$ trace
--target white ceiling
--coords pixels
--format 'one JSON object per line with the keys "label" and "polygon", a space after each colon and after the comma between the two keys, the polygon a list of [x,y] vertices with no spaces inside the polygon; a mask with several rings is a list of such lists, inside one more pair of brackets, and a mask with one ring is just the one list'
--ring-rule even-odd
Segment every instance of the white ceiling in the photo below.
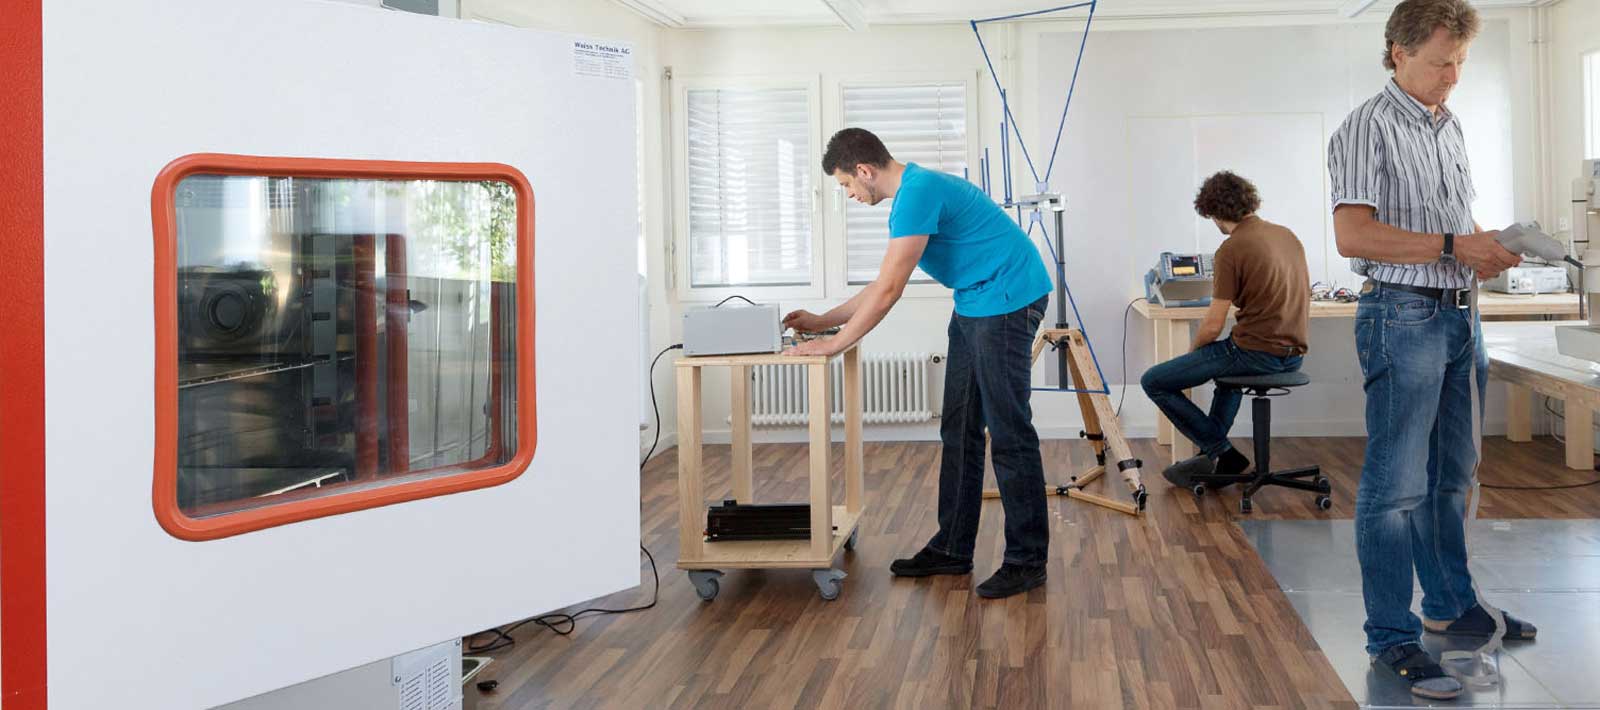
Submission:
{"label": "white ceiling", "polygon": [[[957,22],[1033,11],[1072,3],[1076,0],[613,0],[662,25],[676,27],[780,26],[785,25],[844,26],[834,6],[859,9],[870,25]],[[1341,9],[1354,4],[1365,5],[1357,0],[1100,0],[1096,10],[1097,17],[1120,18],[1274,15],[1324,15],[1338,17]],[[1477,7],[1517,7],[1547,4],[1553,0],[1474,0]],[[1379,0],[1368,13],[1387,12],[1398,0]],[[1059,13],[1058,18],[1083,17],[1085,9]]]}

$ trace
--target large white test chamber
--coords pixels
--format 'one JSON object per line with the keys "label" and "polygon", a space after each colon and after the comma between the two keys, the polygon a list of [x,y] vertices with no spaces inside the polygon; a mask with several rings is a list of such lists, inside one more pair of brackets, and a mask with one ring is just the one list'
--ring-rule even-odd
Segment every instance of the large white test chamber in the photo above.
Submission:
{"label": "large white test chamber", "polygon": [[39,229],[6,236],[6,245],[33,245],[43,256],[6,278],[20,289],[37,285],[32,323],[42,323],[38,341],[15,335],[6,348],[40,353],[39,392],[12,392],[42,412],[35,436],[41,455],[8,446],[2,568],[5,710],[208,708],[420,649],[469,633],[638,585],[637,364],[636,233],[635,200],[635,83],[627,47],[604,41],[310,0],[24,0],[41,18],[7,34],[37,33],[42,80],[35,138],[13,134],[7,149],[35,140],[34,192],[6,196],[42,207]]}

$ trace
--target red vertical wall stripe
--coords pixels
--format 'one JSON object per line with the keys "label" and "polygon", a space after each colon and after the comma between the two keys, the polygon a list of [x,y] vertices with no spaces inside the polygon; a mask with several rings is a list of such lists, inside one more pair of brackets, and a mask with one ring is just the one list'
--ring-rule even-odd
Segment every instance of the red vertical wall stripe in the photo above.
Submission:
{"label": "red vertical wall stripe", "polygon": [[45,529],[43,231],[42,0],[16,0],[6,3],[6,29],[0,33],[0,63],[7,77],[0,91],[0,217],[0,257],[4,264],[4,277],[0,279],[0,704],[7,710],[43,710],[46,706]]}

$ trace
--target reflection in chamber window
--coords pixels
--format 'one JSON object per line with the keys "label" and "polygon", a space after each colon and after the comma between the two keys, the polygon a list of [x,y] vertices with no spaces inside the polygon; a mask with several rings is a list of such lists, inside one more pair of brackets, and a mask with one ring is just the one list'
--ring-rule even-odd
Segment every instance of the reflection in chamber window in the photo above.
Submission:
{"label": "reflection in chamber window", "polygon": [[177,492],[179,508],[195,519],[504,465],[516,452],[516,195],[509,184],[491,181],[369,180],[203,175],[186,177],[175,191],[178,269],[177,307],[178,367]]}

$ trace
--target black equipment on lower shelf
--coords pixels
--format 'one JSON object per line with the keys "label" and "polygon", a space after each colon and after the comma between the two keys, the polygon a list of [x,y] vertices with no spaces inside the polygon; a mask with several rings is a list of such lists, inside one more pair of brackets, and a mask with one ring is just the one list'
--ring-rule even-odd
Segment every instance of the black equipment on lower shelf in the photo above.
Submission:
{"label": "black equipment on lower shelf", "polygon": [[740,504],[733,500],[726,500],[720,505],[709,506],[704,538],[709,542],[745,540],[803,540],[811,537],[810,504]]}

